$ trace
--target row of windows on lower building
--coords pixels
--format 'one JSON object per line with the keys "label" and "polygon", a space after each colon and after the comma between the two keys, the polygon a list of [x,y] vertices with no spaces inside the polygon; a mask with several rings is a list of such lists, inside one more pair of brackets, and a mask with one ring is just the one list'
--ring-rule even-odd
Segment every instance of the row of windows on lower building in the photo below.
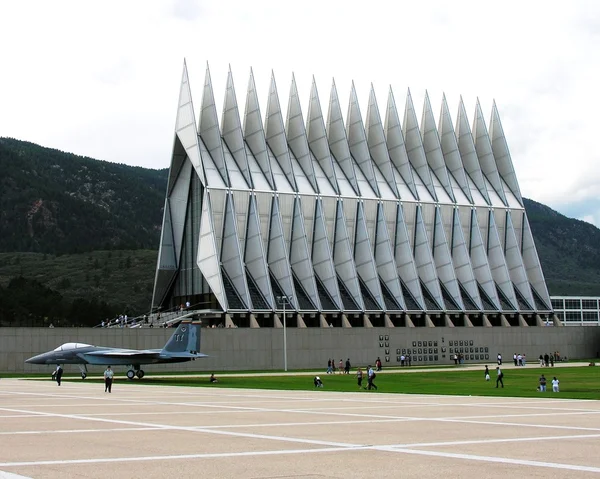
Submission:
{"label": "row of windows on lower building", "polygon": [[551,299],[553,310],[599,310],[599,303],[598,299],[579,299],[553,298]]}

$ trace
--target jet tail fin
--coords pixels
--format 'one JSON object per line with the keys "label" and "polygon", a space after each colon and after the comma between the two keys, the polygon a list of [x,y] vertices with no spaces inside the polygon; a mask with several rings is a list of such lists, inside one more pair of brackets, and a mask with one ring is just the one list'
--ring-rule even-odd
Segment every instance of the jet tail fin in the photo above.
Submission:
{"label": "jet tail fin", "polygon": [[168,353],[189,353],[196,354],[200,352],[201,328],[201,323],[198,321],[183,320],[171,337],[164,346],[162,351]]}

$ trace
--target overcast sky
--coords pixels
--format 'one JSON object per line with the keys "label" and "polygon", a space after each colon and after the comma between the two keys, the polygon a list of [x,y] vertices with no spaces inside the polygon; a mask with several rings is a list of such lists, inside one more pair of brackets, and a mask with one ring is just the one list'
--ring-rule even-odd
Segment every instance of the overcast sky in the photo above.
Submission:
{"label": "overcast sky", "polygon": [[333,77],[346,112],[351,80],[355,82],[363,116],[366,112],[369,89],[372,82],[383,115],[390,84],[401,112],[409,87],[420,118],[424,94],[427,89],[436,115],[445,92],[455,121],[460,94],[472,121],[477,97],[489,122],[492,100],[496,99],[523,195],[548,205],[568,215],[600,225],[600,150],[598,113],[600,109],[600,1],[435,1],[269,0],[59,1],[0,1],[0,134],[103,160],[153,168],[168,168],[183,61],[187,60],[196,115],[200,107],[205,71],[208,62],[220,116],[229,64],[233,72],[238,103],[243,112],[250,66],[254,72],[264,118],[271,70],[275,73],[282,109],[286,109],[291,77],[294,72],[306,116],[312,76],[316,79],[322,106],[326,112]]}

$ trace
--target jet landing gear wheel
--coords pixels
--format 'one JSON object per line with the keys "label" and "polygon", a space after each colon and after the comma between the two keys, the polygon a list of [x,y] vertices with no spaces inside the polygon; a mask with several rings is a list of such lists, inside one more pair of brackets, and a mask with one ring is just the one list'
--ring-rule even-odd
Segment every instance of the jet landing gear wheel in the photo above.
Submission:
{"label": "jet landing gear wheel", "polygon": [[140,369],[136,372],[136,376],[140,379],[142,379],[144,376],[144,371]]}
{"label": "jet landing gear wheel", "polygon": [[132,369],[131,369],[127,371],[127,377],[129,380],[133,380],[135,376],[135,371]]}

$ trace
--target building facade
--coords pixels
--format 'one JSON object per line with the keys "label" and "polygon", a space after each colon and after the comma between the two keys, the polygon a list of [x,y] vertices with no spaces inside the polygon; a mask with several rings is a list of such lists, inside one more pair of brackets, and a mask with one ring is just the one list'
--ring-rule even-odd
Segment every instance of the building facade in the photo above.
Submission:
{"label": "building facade", "polygon": [[189,309],[203,311],[230,326],[278,327],[286,310],[287,326],[307,327],[422,326],[497,326],[542,325],[552,314],[552,307],[496,105],[492,108],[490,124],[486,124],[478,101],[472,126],[461,101],[454,125],[444,96],[438,123],[426,95],[420,124],[409,91],[402,120],[391,89],[383,117],[371,88],[364,122],[353,84],[345,123],[335,83],[331,87],[327,113],[323,109],[313,80],[307,116],[303,116],[294,77],[291,84],[287,113],[282,112],[274,76],[271,81],[264,123],[251,71],[243,116],[237,102],[231,71],[228,78],[220,124],[208,67],[197,124],[185,64],[181,85],[153,299],[154,309],[165,311],[190,303]]}

